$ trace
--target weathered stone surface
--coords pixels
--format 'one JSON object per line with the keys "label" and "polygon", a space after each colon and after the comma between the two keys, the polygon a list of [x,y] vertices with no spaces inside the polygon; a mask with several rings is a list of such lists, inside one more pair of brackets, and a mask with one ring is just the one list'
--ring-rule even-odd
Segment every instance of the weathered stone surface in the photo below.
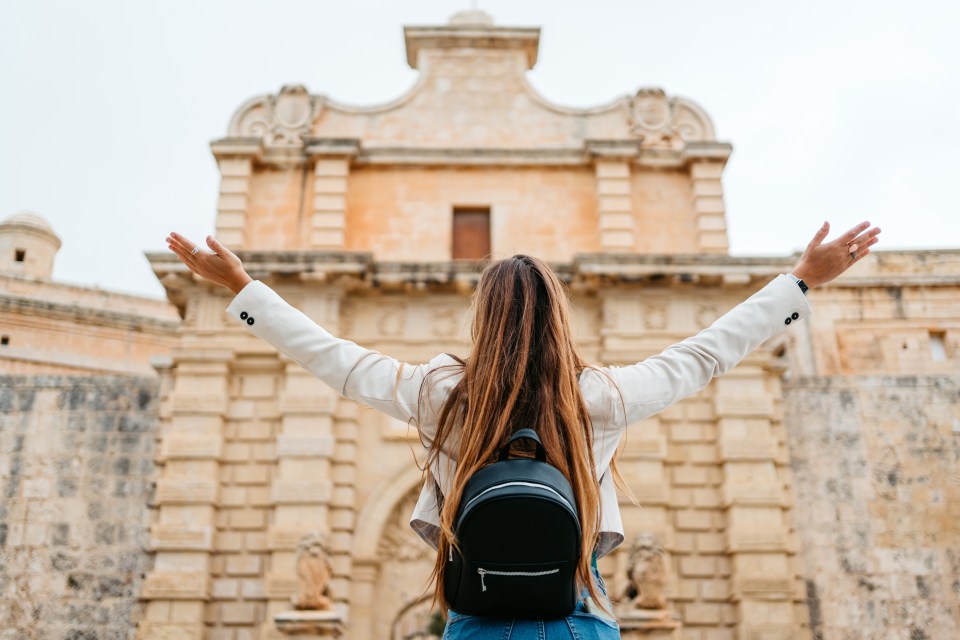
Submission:
{"label": "weathered stone surface", "polygon": [[792,469],[795,477],[796,517],[814,637],[879,637],[952,638],[960,621],[956,605],[960,584],[960,483],[956,468],[960,455],[960,435],[956,427],[960,402],[960,376],[867,376],[852,378],[805,377],[792,380],[784,389]]}
{"label": "weathered stone surface", "polygon": [[0,627],[17,638],[125,638],[141,617],[140,587],[149,560],[144,549],[150,484],[152,477],[158,388],[155,380],[129,377],[0,376],[0,605]]}

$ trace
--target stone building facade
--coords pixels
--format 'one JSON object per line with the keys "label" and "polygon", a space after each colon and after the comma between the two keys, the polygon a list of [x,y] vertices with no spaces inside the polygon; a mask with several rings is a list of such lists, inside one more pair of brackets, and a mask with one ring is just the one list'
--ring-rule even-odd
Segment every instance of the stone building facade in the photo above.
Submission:
{"label": "stone building facade", "polygon": [[127,638],[141,617],[140,584],[151,560],[144,547],[155,470],[154,451],[160,388],[151,358],[168,359],[181,321],[173,304],[163,301],[52,280],[53,264],[62,242],[47,222],[35,213],[21,212],[0,221],[0,638],[21,640]]}
{"label": "stone building facade", "polygon": [[179,317],[173,305],[165,301],[52,280],[54,260],[61,245],[60,238],[41,216],[28,212],[20,212],[0,221],[0,373],[26,375],[134,375],[156,377],[149,359],[154,356],[166,356],[176,340]]}
{"label": "stone building facade", "polygon": [[[539,29],[496,27],[484,13],[464,11],[446,25],[405,28],[407,60],[421,75],[404,97],[375,107],[350,107],[292,85],[239,107],[224,138],[211,144],[222,174],[216,229],[221,241],[238,250],[249,271],[332,332],[411,363],[469,350],[469,298],[478,276],[478,257],[523,252],[546,258],[570,287],[579,344],[588,360],[631,364],[697,331],[795,263],[795,259],[729,256],[721,175],[732,146],[719,140],[702,107],[652,88],[589,110],[551,105],[530,88],[524,74],[537,62]],[[699,394],[629,429],[619,466],[642,506],[620,500],[627,540],[599,565],[616,600],[623,636],[692,640],[947,639],[960,623],[960,475],[960,365],[960,251],[877,252],[834,284],[811,292],[814,316],[764,346]],[[130,609],[142,639],[277,640],[288,636],[392,639],[428,636],[436,623],[425,582],[433,557],[406,524],[423,479],[416,463],[423,453],[413,429],[344,399],[224,316],[228,294],[194,277],[170,254],[156,253],[149,260],[182,319],[167,357],[153,360],[160,383],[144,410],[153,414],[155,491],[144,499],[142,578],[130,578],[143,606]],[[319,582],[331,609],[295,608]],[[37,534],[58,536],[60,520],[43,520]],[[23,491],[5,471],[6,492],[22,498]]]}

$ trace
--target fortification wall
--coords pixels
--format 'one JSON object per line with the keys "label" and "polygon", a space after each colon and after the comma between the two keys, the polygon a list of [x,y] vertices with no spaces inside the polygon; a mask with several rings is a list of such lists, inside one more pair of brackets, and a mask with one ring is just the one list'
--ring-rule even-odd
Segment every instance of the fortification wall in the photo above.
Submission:
{"label": "fortification wall", "polygon": [[786,419],[796,499],[795,511],[814,639],[828,640],[909,638],[913,640],[953,639],[960,622],[960,402],[960,375],[917,375],[911,376],[801,377],[784,384]]}
{"label": "fortification wall", "polygon": [[145,550],[148,504],[151,500],[158,388],[156,379],[125,377],[0,376],[0,638],[23,640],[82,640],[127,638],[141,616],[140,584],[149,560]]}

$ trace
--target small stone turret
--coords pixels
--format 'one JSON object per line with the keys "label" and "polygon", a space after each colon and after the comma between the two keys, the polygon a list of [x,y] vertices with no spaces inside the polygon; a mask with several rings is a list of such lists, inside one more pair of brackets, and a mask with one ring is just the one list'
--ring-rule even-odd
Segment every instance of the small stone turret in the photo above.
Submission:
{"label": "small stone turret", "polygon": [[23,275],[48,280],[52,277],[54,259],[61,246],[61,241],[46,220],[33,212],[19,212],[0,222],[0,275]]}

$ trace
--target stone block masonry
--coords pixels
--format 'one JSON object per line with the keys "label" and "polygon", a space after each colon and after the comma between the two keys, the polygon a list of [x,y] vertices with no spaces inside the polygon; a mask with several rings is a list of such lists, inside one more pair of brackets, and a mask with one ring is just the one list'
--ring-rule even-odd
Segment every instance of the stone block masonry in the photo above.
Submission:
{"label": "stone block masonry", "polygon": [[929,376],[867,376],[851,378],[805,377],[792,380],[783,387],[796,499],[795,509],[804,566],[813,639],[850,638],[901,638],[940,640],[956,638],[960,620],[960,477],[960,375]]}
{"label": "stone block masonry", "polygon": [[116,639],[127,638],[142,614],[138,595],[148,559],[144,547],[152,478],[158,389],[156,380],[134,377],[0,376],[0,638],[21,640]]}

